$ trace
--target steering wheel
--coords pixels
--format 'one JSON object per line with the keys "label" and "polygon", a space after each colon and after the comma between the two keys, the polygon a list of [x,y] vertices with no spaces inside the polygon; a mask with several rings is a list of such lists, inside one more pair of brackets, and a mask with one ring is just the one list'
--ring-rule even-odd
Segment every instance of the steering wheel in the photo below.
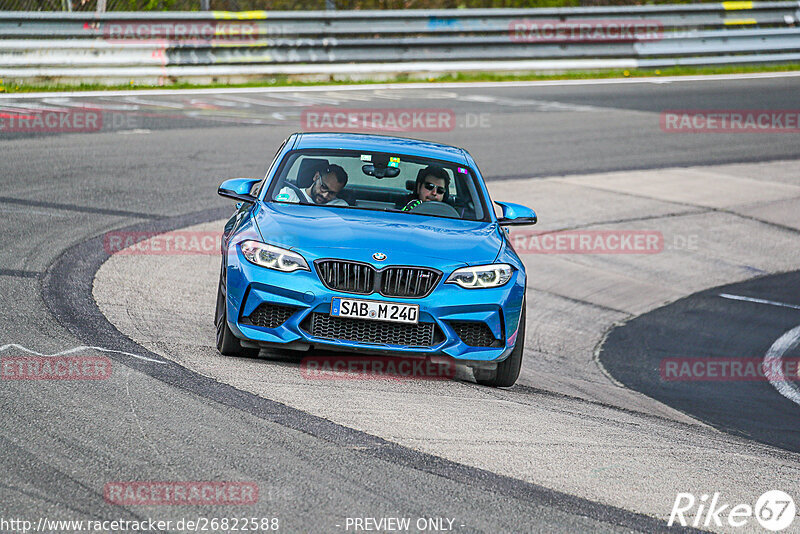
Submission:
{"label": "steering wheel", "polygon": [[419,214],[441,216],[456,218],[460,218],[459,212],[454,207],[447,203],[438,201],[429,201],[423,202],[408,211]]}

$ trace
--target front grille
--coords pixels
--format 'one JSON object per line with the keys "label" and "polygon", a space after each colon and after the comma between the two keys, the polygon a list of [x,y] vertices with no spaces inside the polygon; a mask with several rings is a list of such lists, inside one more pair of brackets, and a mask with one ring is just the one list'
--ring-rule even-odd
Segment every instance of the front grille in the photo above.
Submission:
{"label": "front grille", "polygon": [[419,267],[391,266],[378,270],[368,264],[342,260],[321,260],[316,262],[316,267],[321,280],[326,287],[333,290],[362,294],[369,294],[377,292],[386,297],[419,298],[427,296],[434,288],[441,277],[441,272],[434,269]]}
{"label": "front grille", "polygon": [[331,260],[317,261],[317,269],[321,279],[326,287],[330,289],[355,293],[368,294],[373,292],[376,271],[371,265],[354,262]]}
{"label": "front grille", "polygon": [[426,296],[434,288],[440,277],[440,273],[431,269],[415,267],[388,267],[381,271],[381,280],[380,293],[385,296],[396,297],[419,297]]}
{"label": "front grille", "polygon": [[297,310],[297,308],[283,305],[267,303],[261,303],[245,320],[245,321],[256,326],[267,328],[277,328],[292,316]]}
{"label": "front grille", "polygon": [[487,324],[483,322],[469,321],[453,321],[449,323],[461,340],[468,346],[481,347],[486,347],[499,346],[500,341],[496,339]]}
{"label": "front grille", "polygon": [[420,347],[430,347],[434,345],[436,332],[434,323],[407,324],[351,318],[333,317],[325,313],[312,313],[309,322],[304,322],[303,326],[315,337],[334,340],[340,340],[363,343],[385,344]]}

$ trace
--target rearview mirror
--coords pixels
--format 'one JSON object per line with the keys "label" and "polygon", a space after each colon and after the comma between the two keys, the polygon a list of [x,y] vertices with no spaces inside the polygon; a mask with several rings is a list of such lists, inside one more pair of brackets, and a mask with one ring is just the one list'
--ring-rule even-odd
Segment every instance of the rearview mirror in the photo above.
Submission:
{"label": "rearview mirror", "polygon": [[262,180],[254,178],[233,178],[224,181],[218,188],[218,194],[222,196],[245,202],[254,203],[258,200],[252,193],[253,187]]}
{"label": "rearview mirror", "polygon": [[375,177],[379,179],[384,178],[392,178],[398,176],[400,173],[400,167],[388,167],[378,166],[370,164],[366,164],[362,166],[362,172],[367,175]]}
{"label": "rearview mirror", "polygon": [[537,216],[533,209],[514,203],[494,201],[496,202],[494,203],[501,207],[503,213],[503,217],[498,219],[498,223],[502,226],[523,225],[529,225],[536,224],[537,220]]}

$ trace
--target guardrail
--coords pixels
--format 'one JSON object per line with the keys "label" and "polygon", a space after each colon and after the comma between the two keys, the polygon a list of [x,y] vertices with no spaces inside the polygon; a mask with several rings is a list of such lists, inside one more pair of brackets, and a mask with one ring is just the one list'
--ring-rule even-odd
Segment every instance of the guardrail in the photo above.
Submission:
{"label": "guardrail", "polygon": [[83,81],[116,83],[130,78],[146,84],[182,79],[206,81],[284,74],[360,77],[378,74],[469,71],[598,69],[800,61],[800,2],[734,2],[724,3],[582,8],[283,12],[205,12],[115,13],[0,12],[0,77],[13,84],[13,80],[59,82]]}

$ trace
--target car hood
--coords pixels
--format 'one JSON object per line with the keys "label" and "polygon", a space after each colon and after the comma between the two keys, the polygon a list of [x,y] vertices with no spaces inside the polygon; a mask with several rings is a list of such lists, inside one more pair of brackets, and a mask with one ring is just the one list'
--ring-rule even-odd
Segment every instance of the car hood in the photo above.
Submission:
{"label": "car hood", "polygon": [[[264,242],[301,252],[310,261],[324,257],[333,257],[370,263],[378,268],[387,265],[430,265],[435,262],[441,267],[488,264],[494,261],[502,245],[502,239],[494,223],[388,212],[306,205],[265,203],[258,212],[256,220]],[[386,254],[385,261],[377,261],[371,256],[376,253]]]}

